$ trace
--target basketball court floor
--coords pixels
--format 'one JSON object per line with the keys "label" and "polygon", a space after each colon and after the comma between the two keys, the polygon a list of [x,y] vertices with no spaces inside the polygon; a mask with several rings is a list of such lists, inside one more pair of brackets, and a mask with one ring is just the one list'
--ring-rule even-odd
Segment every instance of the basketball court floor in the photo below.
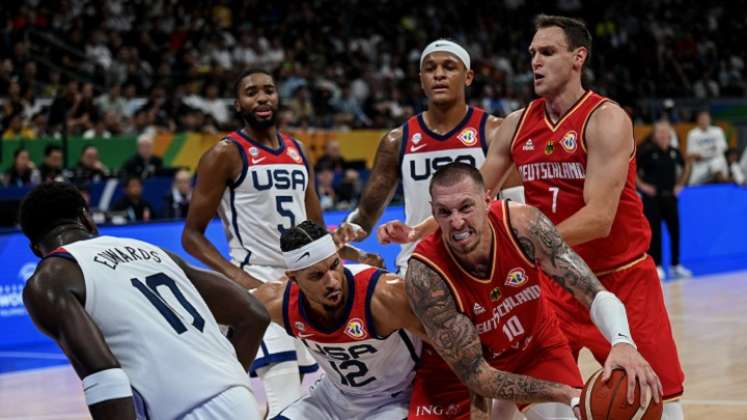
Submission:
{"label": "basketball court floor", "polygon": [[[664,290],[680,354],[687,377],[685,392],[682,399],[687,419],[747,420],[747,318],[744,314],[747,306],[747,271],[743,271],[664,283]],[[47,346],[40,349],[25,349],[17,351],[0,351],[0,373],[0,393],[0,420],[70,420],[89,419],[83,398],[80,382],[57,348]],[[582,354],[581,368],[585,378],[598,368],[588,352]],[[265,403],[260,390],[257,394],[260,404]],[[315,377],[308,377],[304,383],[311,383]]]}

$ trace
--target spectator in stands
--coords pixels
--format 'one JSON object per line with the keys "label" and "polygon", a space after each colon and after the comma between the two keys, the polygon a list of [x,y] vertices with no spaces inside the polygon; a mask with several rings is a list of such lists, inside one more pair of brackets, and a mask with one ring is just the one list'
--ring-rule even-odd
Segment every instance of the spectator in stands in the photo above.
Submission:
{"label": "spectator in stands", "polygon": [[94,123],[99,120],[99,112],[94,100],[95,91],[92,83],[85,83],[79,93],[75,95],[73,105],[69,112],[68,123],[68,132],[76,134],[80,134],[93,127]]}
{"label": "spectator in stands", "polygon": [[99,182],[108,177],[110,173],[108,168],[99,160],[99,156],[97,148],[93,145],[89,144],[84,147],[81,152],[80,158],[74,170],[73,178],[77,184],[87,184],[93,182]]}
{"label": "spectator in stands", "polygon": [[63,166],[63,150],[58,144],[50,143],[45,148],[43,162],[39,167],[40,174],[42,182],[55,181],[65,181],[69,174],[65,173]]}
{"label": "spectator in stands", "polygon": [[301,86],[296,89],[292,97],[288,102],[288,108],[293,112],[295,120],[294,120],[293,124],[297,126],[308,126],[312,124],[316,115],[313,103],[311,99],[311,95],[308,88],[304,86]]}
{"label": "spectator in stands", "polygon": [[23,148],[15,149],[13,165],[6,171],[4,184],[9,187],[20,187],[37,185],[40,181],[40,176],[39,172],[34,164],[30,159],[28,151]]}
{"label": "spectator in stands", "polygon": [[637,186],[642,195],[644,211],[652,230],[652,236],[649,253],[655,261],[660,278],[665,279],[665,273],[662,266],[661,225],[663,220],[666,224],[671,240],[671,266],[669,272],[670,276],[675,278],[684,277],[691,277],[692,273],[681,264],[679,259],[680,249],[680,233],[678,203],[678,197],[685,185],[690,174],[691,163],[683,159],[679,150],[671,145],[671,125],[665,121],[661,121],[655,124],[651,139],[640,148],[637,159],[638,169]]}
{"label": "spectator in stands", "polygon": [[108,93],[98,97],[95,102],[101,113],[105,113],[112,112],[116,118],[124,118],[126,114],[127,103],[127,99],[124,98],[121,93],[122,89],[121,85],[115,84],[110,88]]}
{"label": "spectator in stands", "polygon": [[342,180],[335,187],[335,193],[337,201],[336,208],[341,209],[349,209],[354,208],[361,194],[362,187],[358,171],[351,169],[346,169]]}
{"label": "spectator in stands", "polygon": [[137,150],[136,154],[126,161],[123,166],[122,171],[125,177],[137,177],[144,179],[155,175],[163,169],[163,162],[161,158],[153,154],[154,141],[155,131],[148,130],[137,138]]}
{"label": "spectator in stands", "polygon": [[689,180],[689,185],[697,185],[712,182],[725,182],[728,178],[728,166],[724,154],[728,147],[723,130],[717,126],[711,125],[711,117],[709,111],[699,111],[696,120],[697,126],[689,131],[687,137],[687,156],[694,160],[691,176]]}
{"label": "spectator in stands", "polygon": [[322,210],[327,210],[334,209],[336,205],[336,193],[333,185],[334,173],[330,168],[325,167],[317,171],[316,172],[317,181],[316,190],[319,197]]}
{"label": "spectator in stands", "polygon": [[2,135],[2,140],[28,140],[36,138],[36,134],[32,127],[24,125],[23,114],[19,112],[10,116],[8,119],[8,125]]}
{"label": "spectator in stands", "polygon": [[143,185],[141,179],[136,176],[126,178],[125,185],[125,195],[110,209],[114,212],[125,212],[126,218],[129,222],[140,221],[148,221],[154,218],[152,207],[147,201],[142,198]]}
{"label": "spectator in stands", "polygon": [[317,172],[323,169],[330,169],[333,173],[333,177],[341,177],[346,169],[349,167],[345,159],[342,157],[340,149],[340,144],[336,139],[331,139],[326,142],[324,146],[324,152],[318,159],[315,166]]}
{"label": "spectator in stands", "polygon": [[165,196],[165,204],[166,218],[175,219],[181,219],[186,218],[192,194],[192,177],[189,171],[185,169],[181,169],[176,172],[170,193]]}

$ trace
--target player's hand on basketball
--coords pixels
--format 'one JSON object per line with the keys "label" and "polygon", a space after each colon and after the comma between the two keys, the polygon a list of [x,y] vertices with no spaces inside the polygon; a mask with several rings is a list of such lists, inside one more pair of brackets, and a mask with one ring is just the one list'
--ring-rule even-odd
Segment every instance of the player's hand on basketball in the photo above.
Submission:
{"label": "player's hand on basketball", "polygon": [[415,229],[398,220],[393,220],[380,226],[377,231],[377,239],[381,244],[397,243],[401,244],[408,243],[416,239],[415,236]]}
{"label": "player's hand on basketball", "polygon": [[627,400],[629,404],[634,404],[635,384],[636,380],[639,382],[641,391],[641,405],[645,405],[650,394],[656,403],[660,402],[663,390],[660,380],[650,365],[638,352],[632,345],[625,343],[617,343],[612,348],[604,365],[604,372],[601,379],[605,382],[610,378],[613,369],[618,368],[625,369],[628,382],[627,393]]}
{"label": "player's hand on basketball", "polygon": [[356,242],[366,238],[367,232],[360,225],[343,221],[334,232],[333,238],[338,248],[350,242]]}

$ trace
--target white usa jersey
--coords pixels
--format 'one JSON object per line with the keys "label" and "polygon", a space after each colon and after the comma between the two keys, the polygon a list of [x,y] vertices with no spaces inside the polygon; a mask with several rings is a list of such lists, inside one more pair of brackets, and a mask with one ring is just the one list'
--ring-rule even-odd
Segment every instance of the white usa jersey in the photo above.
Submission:
{"label": "white usa jersey", "polygon": [[[442,135],[435,133],[428,128],[421,113],[410,118],[403,126],[403,134],[400,153],[400,166],[405,204],[405,223],[410,226],[419,224],[431,215],[429,185],[432,175],[440,168],[452,162],[459,161],[480,168],[484,162],[487,150],[485,128],[489,115],[481,109],[468,106],[468,110],[462,121],[448,133]],[[400,274],[404,274],[410,257],[417,243],[402,244],[402,249],[396,260]]]}
{"label": "white usa jersey", "polygon": [[230,388],[243,387],[250,389],[247,375],[238,360],[233,346],[220,332],[218,325],[206,303],[181,268],[160,248],[139,240],[101,236],[91,239],[78,241],[57,249],[50,255],[74,260],[82,271],[86,288],[85,310],[102,333],[106,342],[128,376],[138,403],[149,419],[175,419]]}
{"label": "white usa jersey", "polygon": [[305,314],[306,298],[295,282],[288,282],[283,299],[283,314],[286,331],[302,341],[325,372],[329,380],[344,393],[355,395],[375,395],[379,393],[396,394],[409,389],[415,374],[415,368],[422,346],[421,340],[402,329],[385,337],[378,336],[371,311],[371,299],[378,281],[383,272],[367,265],[355,264],[344,266],[348,295],[345,303],[343,320],[335,328],[326,329]]}
{"label": "white usa jersey", "polygon": [[279,242],[281,233],[306,219],[305,195],[310,182],[307,162],[296,140],[278,131],[279,147],[274,150],[252,139],[240,130],[229,133],[226,138],[238,147],[243,161],[243,169],[239,178],[225,190],[218,210],[228,239],[230,256],[242,269],[247,265],[257,265],[284,268],[285,264],[282,258]]}

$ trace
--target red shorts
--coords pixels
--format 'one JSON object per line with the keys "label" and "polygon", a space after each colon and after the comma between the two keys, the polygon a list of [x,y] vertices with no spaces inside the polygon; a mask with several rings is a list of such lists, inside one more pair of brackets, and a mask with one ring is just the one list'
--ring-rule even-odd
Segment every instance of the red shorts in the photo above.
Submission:
{"label": "red shorts", "polygon": [[[470,415],[470,406],[469,391],[450,368],[430,346],[424,344],[420,364],[414,381],[409,410],[408,419],[461,419],[468,420]],[[563,383],[581,389],[583,382],[576,363],[564,338],[559,343],[541,348],[535,348],[515,362],[495,367],[498,369],[545,380]],[[519,405],[520,409],[526,405]]]}
{"label": "red shorts", "polygon": [[[650,364],[661,380],[665,400],[679,397],[683,391],[684,375],[679,359],[663,297],[662,288],[651,256],[627,269],[600,276],[600,281],[608,290],[616,295],[625,305],[631,332],[640,353]],[[552,280],[543,278],[542,286],[555,309],[561,328],[567,337],[574,357],[578,358],[579,351],[583,347],[588,348],[599,363],[603,364],[610,350],[610,345],[591,320],[589,310],[582,305],[568,292]]]}

